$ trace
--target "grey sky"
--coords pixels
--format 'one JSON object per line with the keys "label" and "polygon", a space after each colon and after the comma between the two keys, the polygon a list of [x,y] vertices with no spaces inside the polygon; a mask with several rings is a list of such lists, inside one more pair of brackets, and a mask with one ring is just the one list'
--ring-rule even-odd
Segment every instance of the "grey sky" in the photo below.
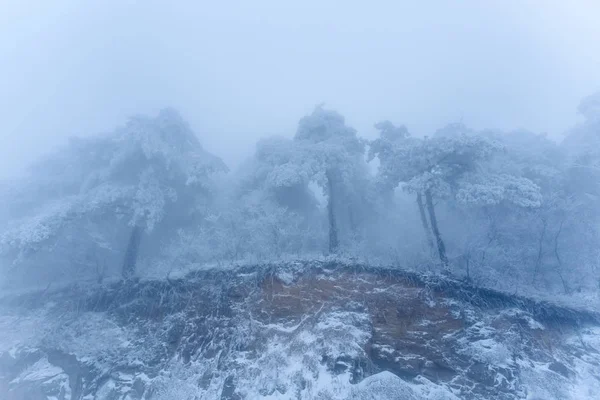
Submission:
{"label": "grey sky", "polygon": [[506,129],[523,127],[557,136],[576,121],[575,108],[580,98],[600,88],[600,3],[595,0],[425,1],[337,1],[315,0],[292,1],[270,0],[236,1],[162,1],[0,0],[0,141],[0,178],[17,173],[23,166],[71,136],[110,130],[134,112],[154,112],[165,105],[177,107],[194,127],[206,148],[234,165],[252,149],[257,138],[272,134],[293,135],[298,119],[320,101],[341,112],[366,137],[373,136],[372,124],[384,118],[407,125],[412,132],[425,135],[445,123],[462,119],[474,128],[491,127]]}

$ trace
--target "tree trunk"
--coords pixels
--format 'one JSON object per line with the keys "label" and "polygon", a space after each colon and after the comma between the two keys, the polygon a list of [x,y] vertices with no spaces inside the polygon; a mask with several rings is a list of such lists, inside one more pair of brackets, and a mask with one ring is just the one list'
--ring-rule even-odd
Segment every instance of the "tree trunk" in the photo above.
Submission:
{"label": "tree trunk", "polygon": [[429,189],[425,191],[426,201],[427,208],[432,229],[434,235],[436,240],[439,257],[441,262],[444,269],[448,269],[448,260],[446,254],[445,246],[441,237],[437,223],[431,192]]}
{"label": "tree trunk", "polygon": [[328,195],[328,205],[329,235],[329,253],[336,253],[339,245],[337,226],[335,218],[334,205],[334,196],[332,176],[331,172],[327,171],[326,175],[329,194]]}
{"label": "tree trunk", "polygon": [[135,225],[132,230],[129,240],[124,259],[122,267],[122,274],[123,278],[128,279],[134,276],[136,271],[136,263],[138,254],[139,246],[141,241],[143,230],[141,226]]}
{"label": "tree trunk", "polygon": [[423,203],[422,194],[419,192],[417,195],[417,202],[419,209],[420,217],[421,221],[426,237],[430,250],[433,254],[435,251],[435,249],[433,240],[425,212],[425,208]]}
{"label": "tree trunk", "polygon": [[569,295],[569,289],[567,284],[563,276],[562,271],[562,267],[563,267],[561,258],[560,257],[558,247],[558,242],[560,234],[561,234],[564,223],[564,219],[561,219],[561,221],[558,229],[554,239],[554,253],[558,263],[558,270],[557,270],[562,283],[565,294]]}
{"label": "tree trunk", "polygon": [[534,269],[532,281],[532,284],[534,284],[536,280],[541,265],[543,254],[543,244],[547,228],[547,222],[546,218],[542,218],[542,231],[540,235],[539,243],[538,244],[538,253],[535,266]]}
{"label": "tree trunk", "polygon": [[356,237],[358,231],[358,227],[356,221],[354,213],[353,204],[349,202],[348,207],[348,218],[350,230],[353,237]]}

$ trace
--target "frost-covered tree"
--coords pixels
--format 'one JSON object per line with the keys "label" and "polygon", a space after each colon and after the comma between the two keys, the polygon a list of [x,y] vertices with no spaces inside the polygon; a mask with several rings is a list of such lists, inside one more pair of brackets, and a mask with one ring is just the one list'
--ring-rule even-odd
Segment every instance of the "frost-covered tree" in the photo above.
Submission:
{"label": "frost-covered tree", "polygon": [[569,215],[568,222],[577,224],[577,241],[572,248],[577,248],[579,256],[578,265],[590,265],[595,272],[595,280],[600,288],[600,273],[597,265],[600,260],[600,214],[600,91],[583,99],[578,108],[579,114],[583,117],[583,121],[570,130],[561,145],[566,154],[565,169],[566,181],[565,189],[571,201],[571,208],[573,212]]}
{"label": "frost-covered tree", "polygon": [[284,257],[304,255],[313,252],[322,252],[324,242],[322,216],[315,194],[309,187],[309,174],[304,171],[304,157],[294,141],[281,137],[271,137],[258,141],[254,154],[230,175],[221,188],[217,202],[201,225],[179,231],[161,257],[160,263],[190,267],[204,263],[216,263],[258,260],[274,260]]}
{"label": "frost-covered tree", "polygon": [[385,131],[371,144],[370,158],[378,156],[380,163],[377,180],[383,186],[392,189],[401,184],[405,191],[415,194],[421,222],[429,245],[435,250],[442,265],[447,268],[449,263],[445,244],[440,229],[435,202],[448,201],[473,207],[488,206],[511,203],[521,207],[538,207],[540,202],[539,189],[531,180],[502,171],[496,171],[489,167],[493,156],[501,150],[501,146],[495,141],[471,131],[462,124],[452,124],[437,131],[433,138],[421,139],[410,137],[406,131],[392,140],[385,136]]}
{"label": "frost-covered tree", "polygon": [[366,167],[364,161],[364,143],[357,135],[357,131],[346,125],[344,117],[338,113],[319,106],[309,115],[304,117],[300,120],[294,139],[295,149],[298,159],[299,173],[310,181],[317,183],[327,197],[327,211],[329,238],[329,253],[335,253],[338,249],[340,242],[338,221],[341,217],[343,207],[347,206],[349,230],[356,228],[356,210],[361,209],[356,204],[360,198],[360,191],[366,179]]}
{"label": "frost-covered tree", "polygon": [[[565,193],[564,157],[558,145],[543,134],[537,134],[523,130],[508,132],[496,132],[488,131],[483,134],[502,144],[504,151],[496,154],[488,169],[494,173],[508,175],[528,186],[535,185],[528,191],[516,192],[524,201],[508,199],[506,203],[493,206],[480,207],[488,225],[488,229],[485,235],[487,242],[482,251],[482,260],[486,254],[486,249],[501,249],[505,258],[512,254],[514,261],[506,263],[519,264],[519,271],[527,273],[531,277],[523,275],[522,279],[535,279],[542,266],[549,267],[553,262],[546,254],[548,248],[555,246],[549,242],[551,238],[564,233],[562,225],[566,218],[566,213],[569,200]],[[558,265],[556,271],[562,276],[561,269]]]}
{"label": "frost-covered tree", "polygon": [[123,245],[119,242],[126,241],[122,265],[122,275],[128,277],[134,274],[142,235],[156,232],[157,237],[174,228],[197,221],[206,210],[213,194],[213,176],[227,169],[220,159],[204,151],[197,138],[186,123],[174,110],[165,109],[155,118],[140,116],[131,118],[126,125],[107,135],[74,139],[63,149],[33,167],[27,180],[14,187],[11,196],[13,200],[9,229],[3,233],[0,243],[3,253],[12,257],[14,266],[32,256],[39,255],[37,263],[44,262],[44,255],[55,253],[54,263],[72,264],[69,256],[76,242],[80,244],[84,253],[107,252],[114,255]]}
{"label": "frost-covered tree", "polygon": [[432,138],[418,139],[405,135],[393,141],[384,137],[383,135],[372,143],[370,157],[379,157],[380,167],[378,174],[378,180],[392,189],[402,183],[404,190],[415,194],[423,225],[429,238],[429,228],[435,241],[435,245],[441,263],[447,269],[448,263],[445,244],[440,231],[435,209],[434,198],[444,199],[455,195],[464,177],[474,175],[478,170],[478,164],[482,161],[488,159],[496,148],[493,143],[481,137],[462,135],[451,137],[441,136]]}
{"label": "frost-covered tree", "polygon": [[579,113],[584,117],[584,121],[569,131],[563,142],[563,146],[567,152],[569,165],[571,186],[570,184],[570,189],[581,198],[596,199],[600,198],[600,91],[583,99],[578,108]]}
{"label": "frost-covered tree", "polygon": [[283,137],[271,137],[258,141],[256,151],[252,159],[245,163],[240,170],[239,179],[236,183],[237,194],[241,196],[255,190],[263,191],[278,205],[299,213],[303,215],[309,215],[314,212],[317,204],[314,194],[309,188],[311,173],[305,169],[303,149],[291,140]]}
{"label": "frost-covered tree", "polygon": [[[357,231],[364,217],[364,191],[368,181],[366,166],[363,158],[364,147],[355,130],[345,125],[344,118],[336,112],[317,107],[311,114],[301,119],[293,140],[280,137],[273,137],[259,141],[254,157],[245,165],[238,184],[236,197],[247,196],[253,191],[259,191],[263,197],[275,207],[284,207],[287,211],[298,215],[314,228],[320,230],[320,224],[316,220],[319,214],[317,198],[319,194],[317,188],[321,190],[326,199],[326,210],[329,253],[335,253],[340,245],[340,239],[349,238]],[[343,234],[340,238],[340,228]]]}
{"label": "frost-covered tree", "polygon": [[380,194],[388,198],[392,195],[395,188],[401,180],[399,173],[400,172],[396,157],[399,149],[413,139],[411,138],[407,128],[403,125],[397,127],[391,122],[386,120],[375,124],[375,128],[379,131],[379,138],[372,141],[369,145],[369,149],[367,158],[370,163],[376,156],[379,160],[380,164],[378,171],[378,176],[377,183]]}
{"label": "frost-covered tree", "polygon": [[365,217],[365,200],[364,192],[369,179],[364,159],[364,144],[357,136],[356,131],[346,125],[343,117],[337,112],[326,110],[319,106],[309,115],[300,120],[296,134],[292,140],[280,137],[273,137],[259,141],[254,157],[245,165],[236,189],[236,197],[248,196],[255,190],[274,207],[283,207],[289,212],[298,215],[314,228],[320,228],[320,224],[315,221],[319,213],[317,198],[321,190],[326,200],[326,213],[328,224],[328,251],[335,254],[340,245],[340,240],[348,239],[357,233]]}

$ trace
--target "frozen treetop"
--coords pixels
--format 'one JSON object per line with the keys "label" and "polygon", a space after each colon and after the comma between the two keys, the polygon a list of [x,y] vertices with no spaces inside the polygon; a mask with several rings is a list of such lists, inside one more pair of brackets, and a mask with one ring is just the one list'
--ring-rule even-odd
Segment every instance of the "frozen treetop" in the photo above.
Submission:
{"label": "frozen treetop", "polygon": [[597,121],[600,120],[600,91],[599,91],[584,98],[580,103],[578,107],[578,112],[585,118],[590,121],[595,120]]}

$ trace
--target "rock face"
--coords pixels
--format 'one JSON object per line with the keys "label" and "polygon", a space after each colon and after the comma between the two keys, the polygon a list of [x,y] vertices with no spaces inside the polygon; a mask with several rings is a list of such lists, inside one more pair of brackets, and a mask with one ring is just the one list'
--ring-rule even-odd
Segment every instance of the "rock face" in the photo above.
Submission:
{"label": "rock face", "polygon": [[118,282],[104,286],[82,286],[49,292],[7,297],[0,299],[0,399],[15,400],[59,399],[228,399],[594,399],[600,391],[600,323],[597,315],[562,308],[472,287],[458,281],[361,266],[311,262],[197,272],[179,280]]}

